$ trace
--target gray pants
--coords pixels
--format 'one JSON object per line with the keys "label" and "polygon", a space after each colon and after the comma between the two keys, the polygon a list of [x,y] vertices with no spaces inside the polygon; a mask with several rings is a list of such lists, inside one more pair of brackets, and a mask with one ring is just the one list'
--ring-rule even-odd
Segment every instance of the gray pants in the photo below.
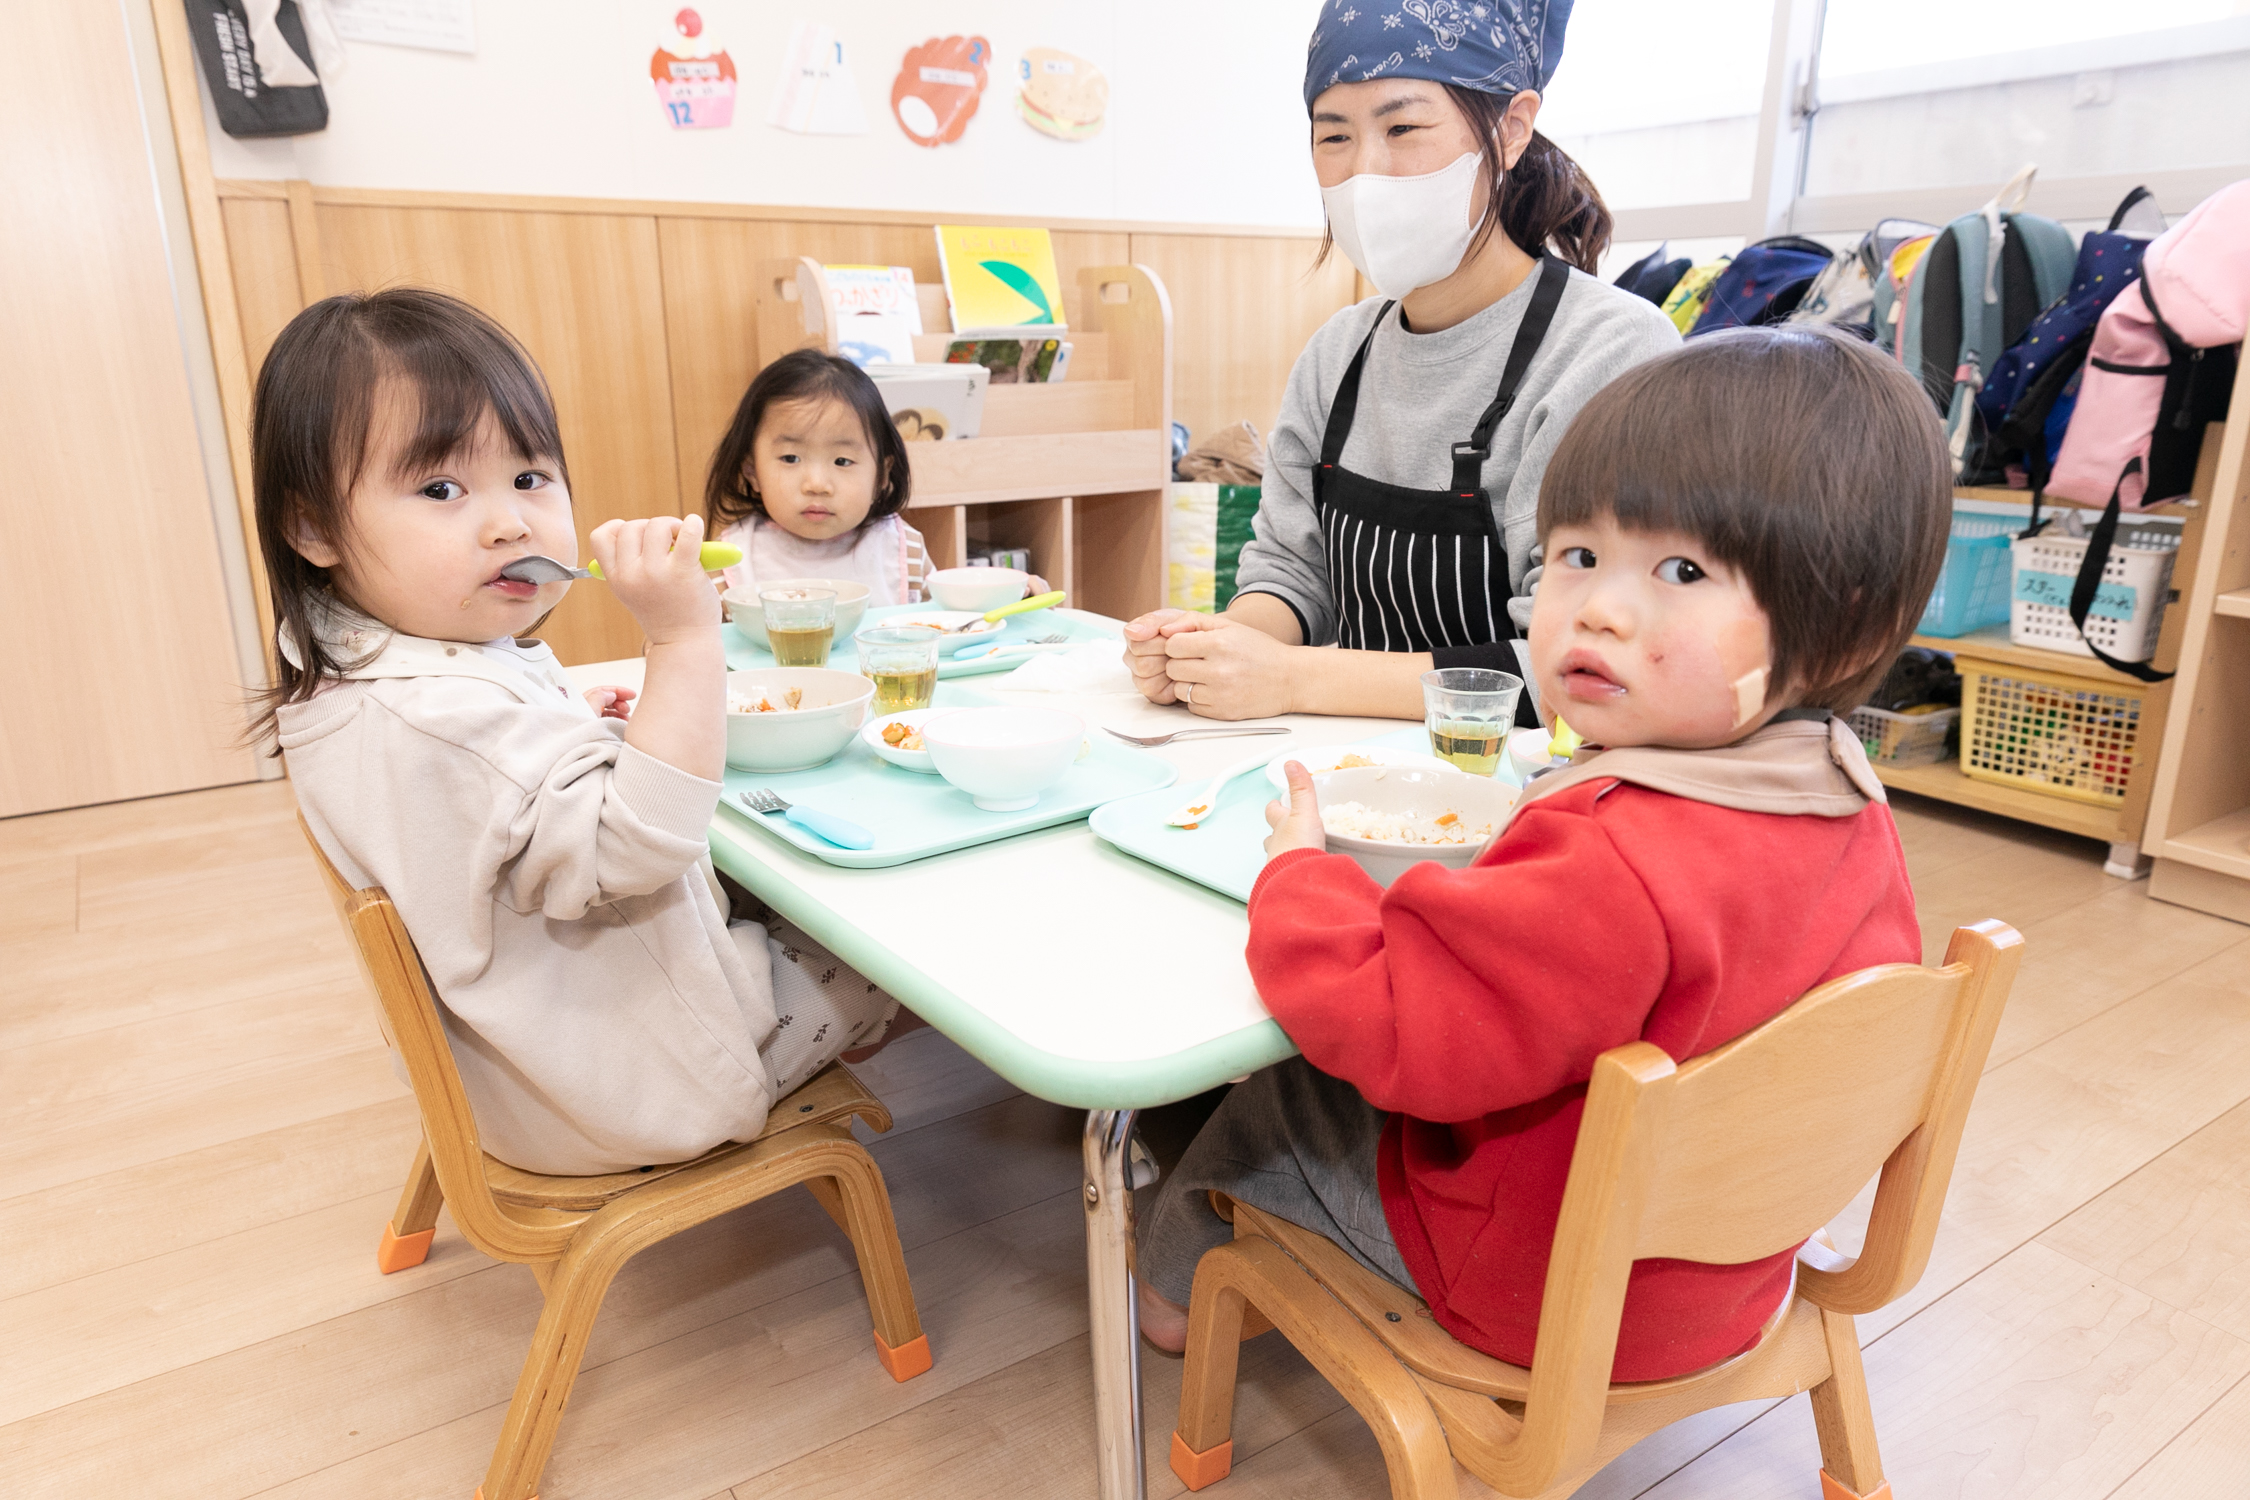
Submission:
{"label": "gray pants", "polygon": [[1388,1116],[1367,1103],[1352,1085],[1321,1073],[1300,1056],[1265,1070],[1233,1088],[1190,1145],[1175,1170],[1164,1179],[1145,1222],[1138,1253],[1138,1275],[1171,1303],[1188,1304],[1196,1264],[1204,1253],[1233,1238],[1233,1229],[1212,1210],[1207,1194],[1213,1189],[1332,1239],[1367,1268],[1410,1290],[1414,1284],[1390,1234],[1377,1187],[1377,1146]]}

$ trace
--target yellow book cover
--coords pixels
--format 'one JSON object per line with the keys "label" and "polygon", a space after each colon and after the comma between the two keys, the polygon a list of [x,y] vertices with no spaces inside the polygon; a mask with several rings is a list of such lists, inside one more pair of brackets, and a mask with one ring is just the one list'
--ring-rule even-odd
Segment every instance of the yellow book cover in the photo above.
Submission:
{"label": "yellow book cover", "polygon": [[955,331],[1064,323],[1063,299],[1049,231],[1042,228],[937,225],[936,229],[941,267]]}

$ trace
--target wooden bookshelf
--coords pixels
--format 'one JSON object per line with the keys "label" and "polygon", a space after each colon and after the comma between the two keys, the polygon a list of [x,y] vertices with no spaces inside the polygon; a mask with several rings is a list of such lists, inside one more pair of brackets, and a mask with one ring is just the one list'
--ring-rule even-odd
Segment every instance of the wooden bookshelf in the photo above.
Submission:
{"label": "wooden bookshelf", "polygon": [[2250,451],[2250,377],[2238,377],[2230,408],[2208,485],[2199,473],[2198,494],[2210,496],[2206,529],[2212,544],[2200,550],[2180,608],[2182,634],[2173,693],[2183,709],[2167,725],[2145,833],[2145,845],[2155,859],[2151,895],[2250,924]]}
{"label": "wooden bookshelf", "polygon": [[[1966,775],[1957,759],[1920,767],[1875,767],[1886,786],[2101,841],[2110,845],[2106,869],[2127,879],[2150,871],[2152,857],[2142,849],[2157,780],[2175,685],[2171,683],[2144,684],[2092,657],[2014,644],[2004,623],[1956,637],[1914,635],[1909,643],[2002,671],[2012,669],[2073,678],[2096,685],[2129,688],[2143,699],[2137,756],[2122,803],[2104,806]],[[2141,516],[2173,516],[2182,522],[2182,544],[2174,565],[2172,597],[2153,660],[2162,671],[2178,660],[2191,611],[2182,601],[2181,586],[2196,570],[2210,507],[2197,497],[2149,507]],[[2213,494],[2222,450],[2221,428],[2214,427],[2206,438],[2194,491],[2198,497]],[[1957,489],[1958,499],[2001,503],[2030,512],[2027,492],[1984,486]],[[2100,509],[2078,502],[2049,498],[2050,508]]]}

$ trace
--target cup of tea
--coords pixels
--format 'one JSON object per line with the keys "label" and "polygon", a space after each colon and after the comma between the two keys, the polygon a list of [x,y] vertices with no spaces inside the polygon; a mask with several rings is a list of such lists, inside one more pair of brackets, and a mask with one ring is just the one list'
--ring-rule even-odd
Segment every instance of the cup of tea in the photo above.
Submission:
{"label": "cup of tea", "polygon": [[778,667],[825,667],[833,641],[837,596],[834,591],[804,588],[776,588],[761,591],[759,598],[770,650]]}
{"label": "cup of tea", "polygon": [[1494,776],[1514,722],[1518,701],[1525,685],[1521,679],[1501,671],[1478,668],[1441,668],[1421,675],[1425,708],[1425,722],[1433,754],[1465,772],[1482,776]]}
{"label": "cup of tea", "polygon": [[875,626],[858,632],[854,638],[861,672],[876,684],[872,712],[879,715],[928,708],[932,701],[937,680],[939,647],[945,639],[945,632],[929,626]]}

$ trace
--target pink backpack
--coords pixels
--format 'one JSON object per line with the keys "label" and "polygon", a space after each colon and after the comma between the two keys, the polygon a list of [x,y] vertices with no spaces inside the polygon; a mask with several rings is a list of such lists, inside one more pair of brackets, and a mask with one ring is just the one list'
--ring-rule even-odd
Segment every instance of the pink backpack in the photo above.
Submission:
{"label": "pink backpack", "polygon": [[[2071,616],[2083,628],[2111,551],[2122,506],[2137,509],[2189,493],[2207,423],[2224,420],[2235,372],[2236,351],[2250,322],[2250,179],[2213,194],[2146,248],[2140,280],[2117,295],[2098,321],[2077,401],[2046,492],[2087,503],[2108,503],[2091,539],[2072,597]],[[2166,678],[2141,664],[2119,662],[2094,647],[2097,658],[2144,681]]]}

